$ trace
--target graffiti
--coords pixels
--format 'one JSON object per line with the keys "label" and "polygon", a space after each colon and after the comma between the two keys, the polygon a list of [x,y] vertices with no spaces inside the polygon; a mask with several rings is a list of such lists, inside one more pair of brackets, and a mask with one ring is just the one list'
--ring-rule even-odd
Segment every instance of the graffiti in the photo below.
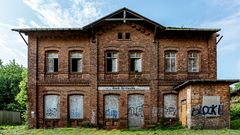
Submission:
{"label": "graffiti", "polygon": [[56,108],[47,108],[46,113],[46,117],[50,118],[54,118],[58,116],[57,115],[58,109]]}
{"label": "graffiti", "polygon": [[223,105],[209,105],[211,106],[204,105],[206,106],[199,105],[201,106],[193,107],[192,110],[192,116],[202,115],[204,116],[208,115],[206,116],[216,116],[223,115],[224,113]]}
{"label": "graffiti", "polygon": [[91,119],[91,123],[94,124],[95,124],[95,120],[96,114],[93,110],[92,112]]}
{"label": "graffiti", "polygon": [[176,115],[176,107],[174,106],[167,106],[169,107],[165,107],[164,110],[164,115],[166,116],[170,116],[175,117]]}
{"label": "graffiti", "polygon": [[173,94],[167,94],[169,95],[165,95],[164,98],[164,117],[167,118],[175,118],[177,115],[177,105],[176,107],[177,103],[177,96]]}
{"label": "graffiti", "polygon": [[141,117],[144,117],[143,110],[143,105],[139,106],[133,107],[129,107],[128,110],[128,114],[131,115],[139,117],[137,116]]}
{"label": "graffiti", "polygon": [[76,111],[77,112],[70,112],[71,119],[72,118],[81,118],[81,113]]}
{"label": "graffiti", "polygon": [[118,118],[118,111],[116,110],[107,109],[105,112],[106,117],[109,118],[114,118],[114,119]]}

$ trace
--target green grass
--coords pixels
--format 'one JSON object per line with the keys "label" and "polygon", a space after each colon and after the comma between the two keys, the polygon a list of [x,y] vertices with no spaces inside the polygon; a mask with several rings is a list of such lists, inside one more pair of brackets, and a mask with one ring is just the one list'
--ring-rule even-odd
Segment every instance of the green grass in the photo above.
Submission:
{"label": "green grass", "polygon": [[240,135],[240,130],[223,129],[219,130],[199,130],[179,129],[174,129],[176,130],[168,129],[150,129],[134,130],[136,131],[130,130],[100,130],[93,128],[64,128],[44,129],[28,129],[27,126],[0,126],[0,135]]}

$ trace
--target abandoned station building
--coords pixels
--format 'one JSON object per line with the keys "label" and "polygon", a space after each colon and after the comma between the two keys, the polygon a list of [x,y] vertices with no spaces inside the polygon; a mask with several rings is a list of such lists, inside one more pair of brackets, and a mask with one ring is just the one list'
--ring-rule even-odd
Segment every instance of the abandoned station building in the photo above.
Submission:
{"label": "abandoned station building", "polygon": [[29,76],[28,81],[29,123],[30,127],[38,128],[55,127],[64,127],[68,126],[73,127],[89,124],[108,129],[115,128],[137,128],[152,127],[164,119],[171,121],[179,120],[183,126],[191,127],[218,128],[229,127],[230,121],[229,109],[230,101],[229,85],[235,82],[232,80],[217,80],[216,71],[217,32],[221,29],[186,28],[166,27],[126,8],[122,8],[82,28],[31,28],[13,29],[13,31],[17,31],[22,37],[22,33],[28,35],[28,42],[23,38],[28,46],[28,66]]}

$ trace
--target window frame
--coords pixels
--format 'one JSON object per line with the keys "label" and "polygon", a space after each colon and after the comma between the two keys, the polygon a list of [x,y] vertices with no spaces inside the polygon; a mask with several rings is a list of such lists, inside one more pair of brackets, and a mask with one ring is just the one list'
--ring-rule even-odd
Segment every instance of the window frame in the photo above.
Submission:
{"label": "window frame", "polygon": [[[59,72],[59,58],[58,51],[47,51],[45,56],[46,58],[45,57],[46,62],[45,65],[47,74],[48,73],[55,73]],[[50,67],[50,59],[53,60],[52,66],[53,70],[51,72]],[[55,54],[56,56],[48,56],[52,54],[53,55]],[[55,63],[57,59],[57,65],[56,67]],[[57,70],[56,68],[57,66]]]}
{"label": "window frame", "polygon": [[[188,67],[187,71],[190,73],[196,73],[200,72],[200,52],[198,51],[188,51],[188,56],[187,54],[188,60],[188,66],[187,69]],[[190,62],[195,60],[197,61],[195,61],[196,65],[194,67],[194,62]],[[196,56],[193,55],[196,54]]]}
{"label": "window frame", "polygon": [[[168,73],[173,73],[177,72],[177,51],[165,51],[164,56],[164,64],[165,62],[164,67],[164,71]],[[169,55],[169,56],[166,55],[170,54]],[[174,66],[174,67],[171,66],[175,65]],[[167,67],[170,66],[169,68]],[[173,55],[175,56],[172,56]]]}
{"label": "window frame", "polygon": [[[80,94],[72,94],[68,96],[68,115],[70,120],[80,120],[84,119],[84,95]],[[71,118],[71,105],[70,98],[73,96],[81,96],[82,100],[82,106],[79,108],[82,108],[81,112],[82,110],[82,117],[78,118],[75,117]]]}
{"label": "window frame", "polygon": [[[69,56],[69,69],[70,73],[82,73],[83,71],[83,52],[81,51],[70,51]],[[73,59],[78,59],[80,61],[80,65],[77,65],[81,67],[78,67],[77,66],[77,71],[73,71]],[[76,58],[72,57],[72,53],[73,55],[74,53],[78,53],[79,55],[80,56]],[[79,68],[79,72],[78,69]]]}
{"label": "window frame", "polygon": [[[117,73],[118,71],[118,55],[119,55],[118,51],[106,51],[105,54],[105,72],[108,73]],[[111,60],[112,65],[111,66],[112,69],[110,70],[112,71],[108,70],[108,60]],[[114,63],[113,61],[115,60],[115,72],[114,70],[113,72],[114,68],[112,67],[114,67],[113,63]],[[112,54],[111,55],[109,58],[108,54]],[[115,55],[117,56],[114,56]]]}
{"label": "window frame", "polygon": [[[142,52],[140,51],[130,51],[129,54],[129,71],[132,72],[137,73],[141,73],[142,71]],[[132,66],[132,58],[134,62],[133,66],[134,64],[134,67],[132,67]],[[140,64],[136,67],[135,67],[137,63],[138,64]],[[133,68],[134,70],[135,71],[132,70]]]}
{"label": "window frame", "polygon": [[[60,104],[61,102],[60,95],[56,94],[46,94],[48,95],[44,95],[44,119],[52,120],[56,119],[60,119],[61,115],[61,109]],[[48,103],[49,103],[51,102],[47,102],[46,99],[47,97],[51,97],[49,96],[56,96],[58,100],[57,103],[57,110],[58,112],[56,117],[50,118],[52,117],[49,117],[45,116],[47,115],[46,111],[47,109],[46,108]]]}

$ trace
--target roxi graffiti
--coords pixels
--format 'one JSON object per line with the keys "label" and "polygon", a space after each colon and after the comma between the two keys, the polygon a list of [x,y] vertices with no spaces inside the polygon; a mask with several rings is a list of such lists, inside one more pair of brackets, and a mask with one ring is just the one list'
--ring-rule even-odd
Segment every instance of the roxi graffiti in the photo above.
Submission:
{"label": "roxi graffiti", "polygon": [[224,106],[220,104],[218,105],[212,105],[208,106],[206,105],[204,106],[200,105],[192,108],[192,116],[197,116],[201,115],[206,116],[216,116],[223,115],[224,113]]}

